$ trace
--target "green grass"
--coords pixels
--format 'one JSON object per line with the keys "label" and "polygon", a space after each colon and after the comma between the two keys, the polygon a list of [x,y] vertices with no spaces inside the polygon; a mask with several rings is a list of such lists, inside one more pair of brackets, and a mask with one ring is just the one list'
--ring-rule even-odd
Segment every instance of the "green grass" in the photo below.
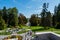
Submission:
{"label": "green grass", "polygon": [[21,26],[23,27],[21,28],[30,29],[34,32],[49,32],[50,31],[55,33],[60,34],[60,29],[51,28],[47,29],[42,28],[44,27],[38,26],[33,26],[29,27],[25,26]]}
{"label": "green grass", "polygon": [[[47,29],[42,28],[44,27],[38,26],[32,26],[30,27],[26,26],[22,26],[20,27],[26,29],[23,31],[18,32],[18,34],[20,34],[24,33],[28,31],[27,29],[30,29],[34,32],[48,32],[49,31],[54,32],[58,34],[60,34],[60,29],[51,28]],[[10,35],[10,33],[8,33],[4,31],[4,32],[1,33],[0,31],[0,35]],[[6,30],[6,29],[5,28],[5,30]]]}
{"label": "green grass", "polygon": [[10,35],[10,33],[8,32],[0,32],[0,35]]}
{"label": "green grass", "polygon": [[20,34],[27,32],[28,31],[23,30],[25,31],[21,31],[17,33]]}

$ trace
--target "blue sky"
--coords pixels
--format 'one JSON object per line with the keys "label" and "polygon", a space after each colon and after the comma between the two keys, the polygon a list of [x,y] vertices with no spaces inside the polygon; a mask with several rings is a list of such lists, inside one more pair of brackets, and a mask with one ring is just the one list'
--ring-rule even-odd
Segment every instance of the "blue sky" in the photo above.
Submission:
{"label": "blue sky", "polygon": [[60,0],[0,0],[0,9],[2,9],[5,5],[7,9],[8,8],[16,7],[18,9],[19,13],[25,14],[24,15],[28,18],[33,14],[40,14],[40,11],[41,13],[43,3],[49,3],[49,8],[47,9],[53,13],[54,11],[54,6],[59,4],[60,2]]}

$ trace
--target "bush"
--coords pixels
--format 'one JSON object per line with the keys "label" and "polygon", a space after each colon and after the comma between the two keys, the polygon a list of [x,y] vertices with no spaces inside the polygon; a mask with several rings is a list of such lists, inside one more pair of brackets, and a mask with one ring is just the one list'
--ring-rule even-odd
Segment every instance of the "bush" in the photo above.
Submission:
{"label": "bush", "polygon": [[0,19],[0,30],[7,28],[6,27],[5,21],[2,19]]}
{"label": "bush", "polygon": [[59,29],[60,29],[60,24],[57,24],[56,28]]}

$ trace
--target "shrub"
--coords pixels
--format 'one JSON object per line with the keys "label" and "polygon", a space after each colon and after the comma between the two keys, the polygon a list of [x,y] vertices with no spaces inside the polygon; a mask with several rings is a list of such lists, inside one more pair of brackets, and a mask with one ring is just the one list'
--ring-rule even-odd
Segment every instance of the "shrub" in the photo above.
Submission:
{"label": "shrub", "polygon": [[6,25],[4,20],[2,19],[0,19],[0,30],[4,29],[5,27],[6,29]]}
{"label": "shrub", "polygon": [[60,23],[58,23],[56,27],[58,29],[60,29]]}

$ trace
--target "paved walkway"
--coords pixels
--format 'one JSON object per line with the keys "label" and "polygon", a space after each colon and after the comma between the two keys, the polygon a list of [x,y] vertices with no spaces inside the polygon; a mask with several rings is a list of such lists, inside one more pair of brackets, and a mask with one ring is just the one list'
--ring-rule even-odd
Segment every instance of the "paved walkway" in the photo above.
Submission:
{"label": "paved walkway", "polygon": [[36,32],[35,34],[37,35],[42,34],[51,33],[55,35],[60,37],[60,35],[50,31],[51,32]]}
{"label": "paved walkway", "polygon": [[[60,35],[53,32],[35,32],[35,35],[46,34],[47,33],[51,33],[59,37],[60,37]],[[5,37],[10,36],[8,35],[0,35],[0,40],[1,40]],[[15,35],[20,35],[24,37],[25,40],[25,34],[27,33],[22,33],[24,34],[17,34]]]}
{"label": "paved walkway", "polygon": [[35,34],[36,36],[32,39],[35,40],[60,40],[60,35],[53,32],[36,32]]}

